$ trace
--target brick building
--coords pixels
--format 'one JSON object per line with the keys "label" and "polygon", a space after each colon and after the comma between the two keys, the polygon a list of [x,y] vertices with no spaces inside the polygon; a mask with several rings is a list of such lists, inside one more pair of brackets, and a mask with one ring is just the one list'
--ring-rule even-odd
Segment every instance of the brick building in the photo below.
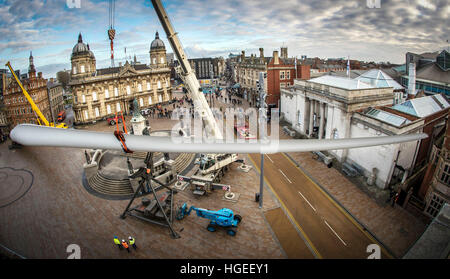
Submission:
{"label": "brick building", "polygon": [[280,56],[278,51],[273,51],[273,57],[264,57],[264,52],[263,47],[259,49],[259,57],[253,54],[249,57],[245,57],[245,52],[243,51],[239,61],[236,65],[236,81],[240,84],[242,96],[254,105],[258,105],[258,95],[256,82],[259,78],[259,73],[262,72],[266,74],[266,78],[264,82],[264,88],[267,93],[266,103],[271,106],[278,107],[280,98],[280,89],[292,85],[295,78],[306,80],[310,78],[310,66],[302,64],[294,58],[288,58],[288,51],[287,47],[282,47]]}
{"label": "brick building", "polygon": [[[11,125],[10,130],[17,125],[25,123],[38,124],[37,117],[31,106],[31,105],[25,97],[21,89],[15,80],[11,80],[5,90],[4,95],[4,102],[6,106],[8,121]],[[47,80],[42,77],[42,73],[40,71],[36,76],[36,70],[33,61],[33,57],[30,52],[29,63],[28,78],[21,79],[22,84],[37,106],[42,113],[47,119],[48,121],[52,121],[47,91]]]}

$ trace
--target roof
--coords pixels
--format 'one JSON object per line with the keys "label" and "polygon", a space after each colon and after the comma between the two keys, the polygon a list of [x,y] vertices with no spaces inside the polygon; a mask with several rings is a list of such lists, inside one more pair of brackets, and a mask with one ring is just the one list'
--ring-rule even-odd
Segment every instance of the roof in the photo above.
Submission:
{"label": "roof", "polygon": [[404,87],[402,86],[383,71],[378,69],[373,69],[366,72],[365,72],[360,76],[355,79],[365,82],[374,86],[378,88],[393,87],[395,91],[396,90],[404,89]]}
{"label": "roof", "polygon": [[361,89],[365,89],[376,88],[371,85],[364,82],[359,81],[359,80],[342,77],[326,75],[324,75],[319,77],[311,79],[308,81],[310,82],[327,85],[329,86],[336,87],[349,90]]}
{"label": "roof", "polygon": [[441,95],[437,94],[435,95],[418,98],[412,99],[402,103],[393,106],[392,109],[409,114],[414,116],[421,117],[425,117],[440,111],[448,108],[450,105],[446,99]]}
{"label": "roof", "polygon": [[394,126],[399,127],[403,125],[411,122],[411,121],[401,116],[381,110],[373,108],[372,108],[367,112],[364,114],[376,119]]}
{"label": "roof", "polygon": [[404,256],[403,259],[448,259],[449,255],[450,241],[450,204],[444,203],[439,213],[428,226],[425,231]]}
{"label": "roof", "polygon": [[160,39],[159,40],[159,36],[158,32],[157,33],[156,31],[155,38],[152,42],[150,48],[153,49],[161,49],[165,48],[164,42]]}
{"label": "roof", "polygon": [[[97,69],[97,76],[111,74],[119,73],[121,68],[122,67],[108,67],[110,68]],[[146,64],[129,64],[136,70],[141,70],[150,69]]]}
{"label": "roof", "polygon": [[433,63],[426,65],[416,71],[416,78],[419,79],[429,80],[443,83],[448,84],[450,80],[450,71],[445,71],[440,68],[436,63]]}

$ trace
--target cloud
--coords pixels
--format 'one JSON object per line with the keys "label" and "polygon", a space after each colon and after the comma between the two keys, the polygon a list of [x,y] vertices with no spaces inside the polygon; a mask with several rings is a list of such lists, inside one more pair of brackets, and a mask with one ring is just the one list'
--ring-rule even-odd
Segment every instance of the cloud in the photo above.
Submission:
{"label": "cloud", "polygon": [[[366,0],[284,0],[275,2],[271,0],[246,1],[230,0],[168,0],[163,1],[172,22],[187,52],[190,57],[224,56],[231,52],[238,53],[243,49],[250,53],[258,53],[258,47],[264,47],[266,56],[272,56],[272,51],[285,44],[288,48],[290,56],[303,55],[323,57],[343,57],[350,56],[355,59],[403,63],[406,51],[419,52],[434,51],[445,45],[450,29],[448,22],[450,11],[448,0],[381,0],[381,8],[367,8]],[[70,63],[70,50],[76,42],[78,32],[82,32],[84,41],[89,43],[97,59],[98,65],[109,65],[109,41],[106,35],[108,24],[108,1],[81,0],[81,9],[69,9],[63,0],[30,1],[8,0],[0,3],[0,56],[16,60],[20,68],[27,68],[26,56],[30,49],[34,51],[36,63],[55,65]],[[116,0],[116,15],[115,26],[117,33],[115,41],[115,55],[118,60],[124,59],[124,47],[131,56],[135,54],[144,62],[148,62],[148,49],[157,29],[169,53],[171,49],[153,9],[148,1]]]}

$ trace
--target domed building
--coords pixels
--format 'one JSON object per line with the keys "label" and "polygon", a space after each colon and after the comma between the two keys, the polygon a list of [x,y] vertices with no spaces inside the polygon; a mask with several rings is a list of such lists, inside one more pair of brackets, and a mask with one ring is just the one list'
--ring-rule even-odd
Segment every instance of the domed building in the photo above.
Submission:
{"label": "domed building", "polygon": [[164,43],[160,38],[159,40],[159,36],[158,32],[156,32],[155,37],[150,46],[150,65],[154,67],[160,68],[163,67],[167,67],[166,54],[166,49]]}
{"label": "domed building", "polygon": [[72,51],[71,58],[72,69],[71,74],[73,78],[78,78],[88,76],[96,72],[96,61],[95,57],[93,53],[89,48],[89,44],[83,43],[81,32],[78,37],[78,43],[74,46]]}
{"label": "domed building", "polygon": [[170,78],[171,71],[167,64],[165,44],[160,38],[157,31],[155,37],[150,46],[150,65],[144,64],[137,62],[135,57],[133,62],[125,61],[125,63],[118,61],[119,66],[99,69],[96,68],[96,60],[93,52],[88,45],[83,42],[81,34],[79,34],[77,43],[73,48],[71,56],[72,66],[70,84],[74,102],[73,107],[76,124],[90,123],[114,116],[116,112],[122,111],[125,114],[130,114],[133,109],[133,100],[136,98],[141,109],[148,108],[160,104],[168,103],[172,98],[172,92]]}

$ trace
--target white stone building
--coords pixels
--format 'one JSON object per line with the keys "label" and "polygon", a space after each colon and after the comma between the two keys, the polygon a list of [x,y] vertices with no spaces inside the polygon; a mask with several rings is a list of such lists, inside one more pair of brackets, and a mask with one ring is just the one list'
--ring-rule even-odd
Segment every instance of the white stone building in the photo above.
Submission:
{"label": "white stone building", "polygon": [[[299,80],[294,80],[294,86],[281,90],[281,117],[292,125],[293,129],[311,138],[328,139],[367,137],[405,134],[421,132],[424,123],[422,119],[411,120],[396,114],[381,110],[382,106],[389,106],[393,105],[394,91],[392,87],[377,87],[358,80],[341,77],[327,75],[305,81]],[[353,165],[367,177],[376,176],[375,184],[383,189],[387,187],[393,178],[401,179],[414,164],[417,149],[420,143],[417,141],[400,144],[341,150],[335,150],[328,152],[342,163]]]}

